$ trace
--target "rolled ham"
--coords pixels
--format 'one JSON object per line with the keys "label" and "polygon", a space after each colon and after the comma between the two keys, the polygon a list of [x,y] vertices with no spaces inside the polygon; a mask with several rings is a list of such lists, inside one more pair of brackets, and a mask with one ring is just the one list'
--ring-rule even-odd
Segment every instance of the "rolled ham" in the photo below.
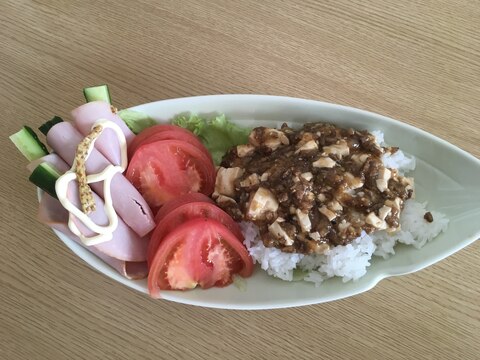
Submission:
{"label": "rolled ham", "polygon": [[[106,119],[111,121],[118,125],[124,133],[128,145],[135,136],[135,135],[126,125],[124,121],[117,115],[112,112],[110,104],[102,101],[93,101],[85,104],[73,110],[71,113],[74,124],[81,134],[85,136],[89,134],[96,121],[100,119]],[[113,164],[120,164],[120,154],[117,137],[111,129],[106,129],[96,141],[94,146]]]}
{"label": "rolled ham", "polygon": [[[111,190],[113,206],[118,215],[123,219],[126,224],[142,237],[149,233],[155,226],[155,224],[151,210],[141,195],[129,181],[125,178],[123,174],[117,174],[112,178],[111,185]],[[84,137],[68,122],[61,122],[52,127],[47,134],[47,142],[60,157],[70,165],[73,163],[78,145]],[[107,159],[94,148],[91,152],[86,164],[87,174],[99,173],[107,167],[110,163]],[[103,199],[104,196],[103,182],[90,183],[91,188]]]}
{"label": "rolled ham", "polygon": [[[144,261],[144,256],[138,254],[146,253],[145,245],[147,241],[137,238],[136,234],[129,233],[115,234],[114,238],[110,242],[88,247],[83,244],[78,237],[73,234],[68,227],[68,213],[63,207],[60,202],[44,192],[41,198],[38,217],[41,222],[64,234],[75,241],[101,259],[123,276],[129,279],[141,279],[146,277],[148,273],[148,269],[146,261]],[[119,241],[119,236],[125,239],[130,235],[130,241],[134,247],[138,247],[138,249],[134,249],[130,255],[122,256],[130,251],[125,249],[132,249],[132,246],[125,246],[125,241]],[[106,254],[104,245],[109,243],[121,251],[107,251],[113,255],[124,254],[119,258]],[[133,261],[127,259],[135,259]]]}
{"label": "rolled ham", "polygon": [[[119,217],[118,225],[113,234],[112,240],[92,246],[87,247],[97,250],[103,254],[120,260],[137,262],[146,260],[146,250],[148,243],[148,239],[140,237]],[[53,220],[53,224],[61,223],[65,225],[68,230],[69,234],[73,235],[68,228],[68,212],[58,201],[47,194],[43,194],[40,206],[39,217],[41,220],[48,219]],[[94,222],[100,225],[105,225],[108,221],[107,216],[104,211],[104,202],[95,192],[93,195],[97,210],[88,215]],[[80,208],[80,203],[77,183],[73,180],[69,185],[67,195],[68,199],[78,208]],[[60,172],[60,168],[68,167],[66,163],[55,154],[51,154],[47,161],[50,165]],[[87,228],[77,219],[75,222],[81,233],[87,236],[91,236],[95,234]],[[66,231],[58,229],[65,233]]]}
{"label": "rolled ham", "polygon": [[[148,244],[148,239],[139,237],[132,229],[125,224],[120,218],[116,229],[113,233],[112,240],[101,243],[93,246],[105,255],[121,260],[130,261],[141,261],[145,260],[146,248]],[[103,208],[105,203],[97,194],[93,193],[93,197],[96,205],[96,210],[89,214],[89,218],[93,220],[95,224],[104,225],[108,225],[108,218]],[[67,197],[77,208],[81,208],[81,204],[79,198],[79,192],[76,182],[71,182],[68,188]],[[88,237],[96,235],[78,219],[74,218],[75,223],[82,234]]]}

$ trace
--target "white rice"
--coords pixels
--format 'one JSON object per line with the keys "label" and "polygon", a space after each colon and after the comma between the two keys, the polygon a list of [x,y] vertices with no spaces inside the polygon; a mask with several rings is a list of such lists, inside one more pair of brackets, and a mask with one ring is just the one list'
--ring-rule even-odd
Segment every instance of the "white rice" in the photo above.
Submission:
{"label": "white rice", "polygon": [[[402,243],[420,248],[433,239],[448,227],[448,219],[441,213],[430,211],[434,220],[431,224],[424,219],[424,215],[427,211],[427,203],[420,203],[411,199],[406,201],[400,218],[401,230],[393,234],[389,234],[385,231],[376,232],[370,235],[364,233],[350,244],[343,246],[337,246],[331,249],[324,255],[310,255],[283,253],[278,249],[265,247],[258,233],[258,229],[253,223],[243,222],[241,226],[245,237],[245,244],[255,263],[259,264],[269,275],[288,281],[294,280],[294,270],[304,272],[300,279],[314,283],[317,287],[325,280],[334,276],[341,277],[344,282],[358,279],[365,275],[373,255],[387,258],[395,254],[394,248],[397,243]],[[384,155],[383,160],[386,167],[397,168],[402,174],[415,169],[415,158],[406,156],[401,150],[392,155]],[[376,131],[372,131],[379,145],[384,143],[383,133]]]}
{"label": "white rice", "polygon": [[255,263],[259,263],[262,269],[266,271],[270,275],[274,276],[287,281],[292,281],[293,277],[293,270],[304,256],[301,254],[291,254],[282,252],[276,248],[269,248],[265,247],[259,235],[257,226],[252,223],[242,221],[241,226],[245,239],[244,243],[249,251]]}
{"label": "white rice", "polygon": [[401,174],[406,173],[415,169],[416,163],[414,157],[410,157],[406,155],[400,150],[399,150],[393,154],[386,154],[382,156],[383,164],[384,162],[385,167],[390,168],[397,168]]}
{"label": "white rice", "polygon": [[382,132],[378,130],[375,130],[370,132],[372,133],[370,134],[374,135],[376,141],[379,145],[383,145],[385,144],[384,140],[384,136],[383,132]]}
{"label": "white rice", "polygon": [[428,211],[426,207],[427,203],[421,203],[410,199],[405,202],[405,206],[402,212],[400,220],[401,230],[393,234],[389,234],[385,231],[380,231],[371,235],[376,246],[374,255],[381,256],[385,259],[395,254],[394,247],[397,242],[408,245],[412,245],[418,249],[422,247],[429,241],[436,237],[439,233],[445,231],[448,225],[449,220],[441,213],[434,211],[430,211],[434,220],[431,224],[424,219],[424,214]]}

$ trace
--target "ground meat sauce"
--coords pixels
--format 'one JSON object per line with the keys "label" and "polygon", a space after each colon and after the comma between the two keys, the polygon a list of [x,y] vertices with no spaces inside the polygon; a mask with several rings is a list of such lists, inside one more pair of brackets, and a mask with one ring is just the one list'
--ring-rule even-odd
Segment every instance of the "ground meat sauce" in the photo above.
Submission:
{"label": "ground meat sauce", "polygon": [[324,252],[332,246],[348,244],[360,235],[362,230],[368,233],[378,230],[394,231],[399,228],[399,215],[405,200],[413,196],[413,180],[399,175],[397,169],[388,169],[383,166],[382,157],[386,152],[394,153],[399,149],[382,147],[377,144],[374,136],[368,132],[340,128],[326,123],[308,123],[299,130],[292,129],[285,124],[279,129],[260,127],[253,129],[249,137],[249,144],[234,147],[224,156],[221,166],[218,170],[214,197],[219,205],[238,221],[252,221],[258,226],[265,246],[278,248],[283,251],[307,254]]}

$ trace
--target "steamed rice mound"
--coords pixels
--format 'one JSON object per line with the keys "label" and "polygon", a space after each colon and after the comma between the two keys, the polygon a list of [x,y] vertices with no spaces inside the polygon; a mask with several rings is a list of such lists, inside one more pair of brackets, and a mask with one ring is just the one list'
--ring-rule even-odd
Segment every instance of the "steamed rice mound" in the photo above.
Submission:
{"label": "steamed rice mound", "polygon": [[[366,274],[372,256],[387,258],[395,254],[395,244],[400,243],[420,248],[433,239],[448,227],[448,219],[442,214],[431,210],[433,222],[425,221],[424,216],[427,211],[427,203],[420,203],[412,199],[406,201],[400,218],[401,230],[389,235],[385,230],[375,232],[369,235],[363,232],[359,237],[349,244],[336,246],[323,255],[307,255],[295,253],[286,253],[276,248],[270,247],[265,247],[257,228],[253,223],[242,221],[241,225],[245,238],[244,243],[253,259],[257,263],[270,275],[288,281],[297,280],[299,271],[303,280],[311,282],[318,286],[325,280],[332,277],[341,277],[344,282],[357,280]],[[384,156],[383,161],[388,168],[395,168],[404,173],[415,169],[415,158],[406,156],[402,151],[398,151],[392,156]],[[379,143],[383,143],[383,134],[379,132],[373,132]]]}

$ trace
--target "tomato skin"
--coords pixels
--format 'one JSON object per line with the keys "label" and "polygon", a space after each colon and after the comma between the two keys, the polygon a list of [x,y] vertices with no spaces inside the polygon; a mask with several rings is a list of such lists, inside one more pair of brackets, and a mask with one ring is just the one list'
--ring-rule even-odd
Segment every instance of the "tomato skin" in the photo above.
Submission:
{"label": "tomato skin", "polygon": [[201,193],[188,193],[190,194],[185,194],[169,201],[162,206],[157,213],[155,217],[155,223],[158,224],[162,219],[166,215],[178,207],[185,204],[192,202],[207,202],[212,204],[216,203],[212,199],[205,195]]}
{"label": "tomato skin", "polygon": [[151,236],[147,252],[147,261],[149,265],[151,263],[160,244],[166,235],[189,220],[200,218],[206,218],[216,220],[227,228],[237,239],[241,244],[244,240],[243,235],[239,226],[230,216],[216,205],[211,203],[203,202],[190,202],[179,206],[164,216],[162,220],[157,225]]}
{"label": "tomato skin", "polygon": [[130,162],[125,175],[130,182],[137,188],[154,212],[167,201],[184,194],[194,192],[200,192],[209,196],[213,191],[215,183],[215,168],[211,159],[194,146],[182,141],[174,140],[163,140],[141,146],[135,153]]}
{"label": "tomato skin", "polygon": [[[177,289],[172,284],[180,284],[179,290],[191,289],[197,284],[204,289],[214,286],[225,286],[233,282],[233,275],[238,273],[241,277],[250,277],[253,271],[253,262],[244,246],[225,226],[215,220],[204,218],[198,218],[186,222],[169,233],[161,242],[153,259],[148,277],[148,286],[151,297],[159,298],[161,290]],[[177,273],[168,270],[173,267],[177,269]]]}
{"label": "tomato skin", "polygon": [[138,148],[144,145],[161,140],[177,140],[184,141],[196,147],[211,159],[211,156],[209,152],[195,134],[190,131],[178,126],[166,124],[159,124],[145,129],[138,134],[131,142],[128,147],[128,158],[131,159]]}

